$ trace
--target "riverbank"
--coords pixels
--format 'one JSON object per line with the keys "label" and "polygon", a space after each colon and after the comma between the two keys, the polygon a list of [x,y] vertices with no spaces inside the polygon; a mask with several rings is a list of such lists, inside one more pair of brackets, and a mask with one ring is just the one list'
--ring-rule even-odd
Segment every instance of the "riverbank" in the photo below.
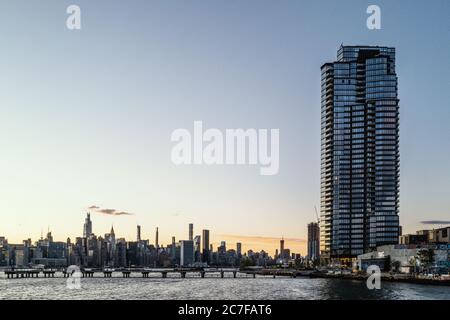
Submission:
{"label": "riverbank", "polygon": [[[422,276],[415,276],[403,274],[381,274],[381,281],[393,282],[397,282],[417,284],[435,285],[446,286],[450,286],[450,278],[433,278]],[[343,279],[364,281],[368,280],[368,275],[354,274],[337,274],[318,272],[313,272],[308,275],[311,278]]]}

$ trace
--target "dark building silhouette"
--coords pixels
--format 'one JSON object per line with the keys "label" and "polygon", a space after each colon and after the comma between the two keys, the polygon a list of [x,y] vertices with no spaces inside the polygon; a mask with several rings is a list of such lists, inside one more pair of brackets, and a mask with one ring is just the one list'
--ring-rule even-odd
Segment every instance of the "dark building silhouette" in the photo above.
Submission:
{"label": "dark building silhouette", "polygon": [[307,256],[309,260],[313,261],[317,261],[320,257],[320,234],[319,224],[313,222],[308,224],[308,230],[307,251]]}

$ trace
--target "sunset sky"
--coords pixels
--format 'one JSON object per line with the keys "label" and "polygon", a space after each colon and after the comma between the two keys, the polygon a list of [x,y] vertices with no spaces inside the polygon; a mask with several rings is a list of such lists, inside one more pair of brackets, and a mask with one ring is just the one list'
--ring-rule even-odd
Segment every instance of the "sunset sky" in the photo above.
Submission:
{"label": "sunset sky", "polygon": [[[194,234],[201,234],[201,229],[209,229],[215,246],[224,239],[233,249],[237,240],[243,243],[243,249],[265,250],[272,254],[283,236],[290,251],[305,253],[306,224],[316,220],[314,206],[319,207],[320,189],[320,65],[335,59],[339,44],[395,46],[397,50],[397,73],[399,77],[401,174],[400,199],[400,222],[405,233],[433,226],[420,223],[424,220],[450,220],[450,171],[448,167],[450,156],[450,42],[448,38],[450,2],[446,0],[428,2],[376,1],[382,11],[382,29],[373,31],[366,29],[366,8],[372,1],[268,1],[182,0],[162,1],[66,1],[41,1],[2,1],[0,8],[1,47],[0,60],[0,236],[6,236],[12,244],[30,237],[36,241],[49,227],[57,241],[81,236],[86,209],[92,206],[131,214],[112,215],[91,210],[94,234],[105,235],[113,225],[118,237],[136,239],[136,224],[142,225],[143,238],[154,240],[156,227],[160,227],[160,243],[169,243],[174,235],[179,240],[188,238],[188,223],[194,223]],[[277,176],[260,176],[259,166],[175,165],[171,162],[171,133],[178,128],[192,129],[195,120],[201,120],[206,128],[249,128],[280,129],[280,169]],[[74,3],[81,7],[82,30],[67,30],[66,25],[66,7]]]}

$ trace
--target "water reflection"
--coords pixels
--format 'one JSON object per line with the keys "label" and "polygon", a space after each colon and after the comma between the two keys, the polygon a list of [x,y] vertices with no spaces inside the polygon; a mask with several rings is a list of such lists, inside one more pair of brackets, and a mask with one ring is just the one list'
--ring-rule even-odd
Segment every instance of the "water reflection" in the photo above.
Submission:
{"label": "water reflection", "polygon": [[341,280],[336,279],[284,278],[259,277],[255,279],[251,278],[229,278],[221,279],[217,277],[213,278],[190,278],[182,279],[173,277],[165,279],[157,278],[134,278],[124,279],[119,277],[103,278],[82,279],[80,290],[68,289],[66,283],[67,279],[59,278],[0,279],[0,299],[237,299],[242,300],[257,299],[302,299],[306,300],[317,299],[444,299],[450,299],[450,287],[421,285],[401,283],[382,282],[380,290],[368,290],[364,281]]}

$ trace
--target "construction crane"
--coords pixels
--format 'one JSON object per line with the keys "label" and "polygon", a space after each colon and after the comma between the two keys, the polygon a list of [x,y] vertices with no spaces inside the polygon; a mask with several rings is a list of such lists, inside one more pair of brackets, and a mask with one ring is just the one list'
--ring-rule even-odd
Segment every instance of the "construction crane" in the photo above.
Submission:
{"label": "construction crane", "polygon": [[314,206],[316,216],[317,222],[318,223],[320,224],[320,219],[318,213],[317,208],[318,207]]}

